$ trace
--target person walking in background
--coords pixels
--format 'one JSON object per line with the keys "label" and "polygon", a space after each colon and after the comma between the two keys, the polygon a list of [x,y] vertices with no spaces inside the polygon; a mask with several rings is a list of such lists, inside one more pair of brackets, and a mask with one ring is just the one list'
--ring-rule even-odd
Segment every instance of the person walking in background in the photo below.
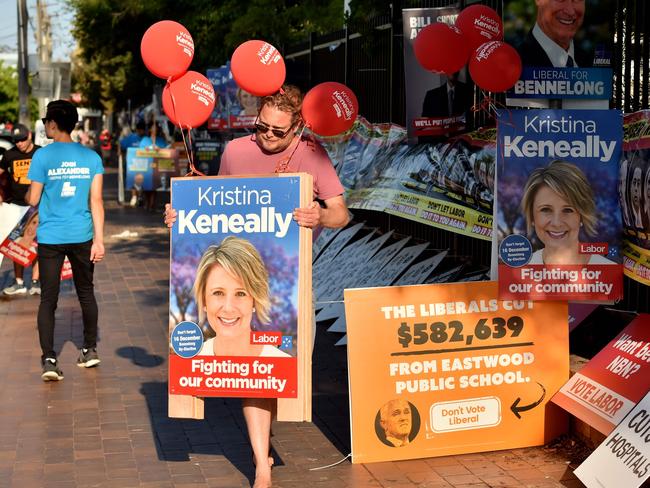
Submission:
{"label": "person walking in background", "polygon": [[[10,132],[15,146],[5,152],[3,157],[0,161],[0,174],[7,173],[9,177],[9,193],[6,199],[6,203],[10,203],[15,205],[26,206],[25,196],[29,188],[30,184],[28,173],[33,156],[40,146],[33,144],[32,133],[24,124],[15,124]],[[24,267],[14,262],[15,283],[3,290],[3,294],[8,295],[27,294],[27,288],[24,282]],[[32,279],[29,291],[31,295],[40,294],[39,270],[37,259],[32,264]],[[0,203],[2,199],[0,194]]]}
{"label": "person walking in background", "polygon": [[57,381],[65,378],[58,365],[54,345],[55,312],[58,302],[61,269],[66,255],[70,261],[76,291],[81,306],[84,330],[84,340],[77,362],[80,367],[94,367],[100,362],[96,349],[98,309],[94,294],[93,275],[95,264],[103,259],[105,253],[103,240],[104,212],[102,196],[103,175],[104,171],[100,157],[93,151],[73,142],[70,135],[78,119],[77,109],[68,101],[58,100],[48,103],[46,115],[43,119],[47,137],[53,139],[52,143],[35,154],[28,174],[31,184],[25,198],[27,203],[34,206],[39,205],[40,223],[37,231],[38,247],[38,256],[41,272],[42,295],[37,318],[40,344],[42,351],[42,380],[47,381]]}
{"label": "person walking in background", "polygon": [[111,161],[112,149],[112,138],[111,134],[107,129],[103,129],[99,136],[100,144],[100,148],[102,155],[102,160],[104,165],[109,165]]}

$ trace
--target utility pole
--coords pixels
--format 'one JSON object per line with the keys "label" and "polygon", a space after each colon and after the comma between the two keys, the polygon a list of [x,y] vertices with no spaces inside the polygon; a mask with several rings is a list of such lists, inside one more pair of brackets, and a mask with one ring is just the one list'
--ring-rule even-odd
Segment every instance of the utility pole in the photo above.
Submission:
{"label": "utility pole", "polygon": [[[39,79],[40,83],[52,87],[49,91],[53,92],[54,75],[51,64],[52,52],[51,22],[46,10],[46,6],[41,0],[37,0],[37,51],[39,62],[39,78],[47,78],[45,79]],[[44,113],[46,107],[50,100],[51,95],[44,98],[39,98],[39,113]]]}
{"label": "utility pole", "polygon": [[28,19],[26,0],[17,0],[18,39],[18,61],[17,65],[18,77],[19,107],[19,114],[18,118],[20,123],[29,126],[30,122],[30,118],[28,102],[29,96],[28,73],[27,25]]}

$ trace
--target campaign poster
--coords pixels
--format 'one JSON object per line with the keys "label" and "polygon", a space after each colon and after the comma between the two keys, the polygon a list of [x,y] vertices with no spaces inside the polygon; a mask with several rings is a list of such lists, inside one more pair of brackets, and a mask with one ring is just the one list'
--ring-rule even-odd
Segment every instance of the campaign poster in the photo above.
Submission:
{"label": "campaign poster", "polygon": [[[6,203],[7,202],[0,202],[0,242],[3,242],[8,235],[12,232],[29,207]],[[1,264],[4,256],[0,253],[0,264]]]}
{"label": "campaign poster", "polygon": [[180,175],[182,170],[179,166],[178,155],[176,149],[154,149],[128,148],[126,160],[126,190],[135,188],[147,191],[169,191],[171,178]]}
{"label": "campaign poster", "polygon": [[615,6],[613,0],[588,0],[568,2],[521,0],[506,0],[503,13],[505,41],[514,46],[520,55],[523,67],[521,77],[507,94],[508,104],[524,106],[529,105],[537,106],[549,99],[563,99],[563,108],[607,108],[612,95],[612,56]]}
{"label": "campaign poster", "polygon": [[[36,232],[39,220],[39,213],[37,207],[22,207],[25,211],[20,219],[13,229],[8,235],[0,244],[0,253],[20,265],[25,267],[30,265],[37,256],[37,247]],[[7,206],[3,204],[2,207]]]}
{"label": "campaign poster", "polygon": [[236,85],[227,85],[232,92],[230,99],[231,99],[229,123],[231,128],[235,129],[250,128],[254,127],[260,106],[261,98],[254,95]]}
{"label": "campaign poster", "polygon": [[173,178],[171,202],[178,216],[171,233],[169,333],[169,394],[199,397],[258,397],[297,398],[301,376],[299,356],[306,357],[306,339],[311,353],[311,290],[307,282],[311,272],[311,232],[299,227],[292,217],[293,210],[312,198],[310,175],[285,174],[265,177],[229,177]]}
{"label": "campaign poster", "polygon": [[207,121],[207,126],[208,130],[222,130],[227,128],[227,115],[225,91],[225,84],[226,78],[225,74],[227,69],[224,65],[223,67],[207,69],[206,72],[206,76],[213,86],[216,96],[215,106]]}
{"label": "campaign poster", "polygon": [[497,282],[465,282],[444,284],[403,286],[345,290],[345,308],[347,324],[352,451],[352,463],[361,463],[443,456],[542,445],[566,430],[566,414],[549,399],[569,378],[567,302],[499,301]]}
{"label": "campaign poster", "polygon": [[624,231],[624,272],[626,276],[646,285],[650,285],[650,109],[624,115],[623,155],[620,166],[619,181],[619,193]]}
{"label": "campaign poster", "polygon": [[615,110],[505,110],[498,113],[498,185],[496,212],[498,251],[498,276],[500,297],[506,299],[614,301],[622,297],[621,216],[618,200],[618,174],[622,145],[622,114]]}
{"label": "campaign poster", "polygon": [[[406,103],[406,118],[409,143],[417,143],[420,136],[439,137],[453,134],[463,131],[466,127],[470,109],[473,105],[474,88],[465,69],[451,75],[447,75],[428,71],[419,64],[413,49],[415,40],[420,30],[432,23],[439,22],[453,25],[460,10],[456,7],[442,7],[438,8],[415,8],[402,10],[404,49],[404,64]],[[453,46],[446,46],[445,49],[453,49]]]}
{"label": "campaign poster", "polygon": [[643,398],[587,459],[573,472],[588,488],[635,488],[642,485],[650,476],[650,391]]}
{"label": "campaign poster", "polygon": [[646,393],[650,388],[650,314],[641,314],[633,321],[566,383],[554,397],[552,401],[604,434],[608,436],[633,407]]}
{"label": "campaign poster", "polygon": [[194,164],[197,169],[206,175],[218,175],[220,164],[220,159],[224,146],[223,142],[210,139],[196,139],[194,142]]}

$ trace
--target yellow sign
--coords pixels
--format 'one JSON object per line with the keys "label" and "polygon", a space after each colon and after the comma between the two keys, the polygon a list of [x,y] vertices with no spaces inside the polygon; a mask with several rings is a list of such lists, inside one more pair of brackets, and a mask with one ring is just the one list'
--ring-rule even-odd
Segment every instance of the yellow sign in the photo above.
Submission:
{"label": "yellow sign", "polygon": [[387,188],[367,188],[349,191],[346,195],[346,201],[349,208],[371,209],[381,211],[449,231],[488,241],[492,239],[492,224],[493,218],[491,214],[484,213],[464,205],[445,200]]}
{"label": "yellow sign", "polygon": [[353,463],[408,459],[523,447],[543,444],[566,430],[566,415],[548,400],[568,380],[569,367],[567,302],[498,301],[497,282],[461,283],[345,290]]}

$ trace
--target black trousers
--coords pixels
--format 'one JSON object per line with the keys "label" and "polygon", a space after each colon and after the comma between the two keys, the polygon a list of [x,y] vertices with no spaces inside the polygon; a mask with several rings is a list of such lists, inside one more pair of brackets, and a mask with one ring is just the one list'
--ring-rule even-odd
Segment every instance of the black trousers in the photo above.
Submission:
{"label": "black trousers", "polygon": [[94,293],[93,279],[94,265],[90,260],[92,240],[83,243],[65,244],[38,244],[38,258],[40,267],[41,297],[37,319],[40,344],[42,351],[42,362],[47,358],[56,358],[54,346],[55,311],[57,307],[60,288],[60,274],[65,257],[67,256],[71,265],[76,292],[81,306],[84,331],[84,348],[96,348],[98,315],[98,308]]}

